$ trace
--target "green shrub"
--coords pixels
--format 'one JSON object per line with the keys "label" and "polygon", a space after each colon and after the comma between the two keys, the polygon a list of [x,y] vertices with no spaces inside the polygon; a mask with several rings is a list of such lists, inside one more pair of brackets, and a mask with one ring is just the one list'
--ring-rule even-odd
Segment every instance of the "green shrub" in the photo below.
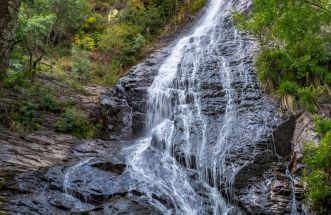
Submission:
{"label": "green shrub", "polygon": [[134,42],[137,37],[138,37],[140,30],[138,26],[132,24],[126,23],[119,23],[107,29],[107,31],[101,36],[100,47],[105,51],[107,51],[111,53],[115,56],[118,54],[125,55],[125,54],[134,53],[135,51],[133,48]]}
{"label": "green shrub", "polygon": [[78,47],[85,50],[90,50],[94,49],[97,45],[97,43],[92,37],[92,35],[88,34],[78,34],[80,35],[76,35],[74,39],[74,44]]}
{"label": "green shrub", "polygon": [[45,95],[43,96],[37,100],[38,105],[38,109],[40,110],[54,112],[58,112],[62,111],[62,110],[66,104],[61,102],[56,101],[52,96],[48,95]]}
{"label": "green shrub", "polygon": [[62,117],[55,125],[55,130],[58,132],[72,134],[78,137],[83,138],[91,138],[95,135],[96,127],[91,123],[90,122],[87,116],[82,112],[74,108],[69,108],[67,109],[66,109]]}
{"label": "green shrub", "polygon": [[134,51],[138,51],[144,47],[146,43],[146,39],[140,34],[138,34],[134,40],[133,46],[132,47]]}
{"label": "green shrub", "polygon": [[[325,1],[318,0],[313,2],[292,0],[282,1],[276,1],[254,0],[252,10],[246,14],[234,13],[234,18],[241,30],[249,31],[256,36],[261,47],[261,51],[257,59],[256,64],[257,73],[263,89],[268,93],[274,94],[277,89],[276,94],[285,94],[280,90],[285,86],[280,86],[286,81],[292,82],[299,85],[300,89],[296,98],[302,107],[308,111],[312,112],[317,110],[317,100],[320,90],[320,86],[326,86],[330,85],[331,77],[330,69],[331,55],[329,47],[331,43],[330,33],[326,30],[331,23],[330,5]],[[319,5],[322,9],[315,9]]]}
{"label": "green shrub", "polygon": [[299,88],[297,84],[294,82],[286,81],[282,81],[279,86],[277,90],[276,89],[276,94],[279,96],[284,96],[289,95],[296,96],[298,92],[298,88]]}
{"label": "green shrub", "polygon": [[321,136],[325,136],[330,130],[331,132],[331,120],[327,120],[317,119],[315,123],[315,131],[319,133]]}
{"label": "green shrub", "polygon": [[19,112],[21,116],[25,119],[30,119],[36,117],[38,108],[38,105],[29,101],[26,101],[24,102],[20,105]]}
{"label": "green shrub", "polygon": [[39,127],[39,123],[37,119],[37,117],[38,105],[32,102],[28,101],[25,101],[20,104],[19,109],[17,112],[12,112],[10,117],[11,121],[11,125],[10,126],[13,130],[21,132],[37,130]]}
{"label": "green shrub", "polygon": [[4,86],[8,88],[14,87],[16,85],[21,86],[19,85],[23,85],[26,79],[26,72],[24,72],[24,66],[20,60],[16,59],[12,59],[10,62],[10,64],[3,81],[4,81]]}
{"label": "green shrub", "polygon": [[316,88],[311,86],[309,87],[304,87],[299,89],[299,101],[302,107],[306,109],[306,110],[310,112],[314,112],[317,110],[318,104],[318,99],[321,94],[322,94],[323,90],[322,88]]}
{"label": "green shrub", "polygon": [[277,90],[276,91],[276,95],[279,99],[281,102],[282,106],[292,111],[294,111],[296,107],[295,100],[295,98],[297,94],[298,89],[298,85],[296,83],[288,81],[282,81]]}
{"label": "green shrub", "polygon": [[307,166],[305,170],[303,179],[307,186],[306,194],[309,201],[307,202],[321,214],[330,214],[331,210],[331,145],[331,120],[318,120],[316,124],[316,130],[322,133],[322,138],[319,146],[312,144],[306,144],[304,150],[304,161]]}
{"label": "green shrub", "polygon": [[[280,77],[288,76],[288,73],[291,62],[290,62],[288,54],[283,51],[285,50],[277,49],[272,49],[268,48],[266,49],[262,49],[261,52],[256,61],[256,65],[258,77],[259,79],[262,83],[264,90],[270,93],[279,86],[282,81],[284,81],[285,80]],[[289,78],[286,79],[289,80]]]}
{"label": "green shrub", "polygon": [[88,57],[88,53],[76,47],[74,47],[73,50],[73,55],[74,63],[72,69],[73,74],[76,79],[82,82],[86,82],[88,80],[90,71],[91,69],[91,63]]}

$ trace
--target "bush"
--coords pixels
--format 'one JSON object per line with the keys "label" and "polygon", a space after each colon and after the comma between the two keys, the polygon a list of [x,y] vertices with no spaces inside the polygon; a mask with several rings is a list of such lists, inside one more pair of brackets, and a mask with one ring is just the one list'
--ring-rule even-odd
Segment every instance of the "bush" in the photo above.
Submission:
{"label": "bush", "polygon": [[331,210],[331,145],[331,120],[318,120],[316,123],[316,130],[320,133],[322,138],[319,146],[312,144],[306,144],[304,150],[304,161],[307,166],[304,173],[304,181],[307,185],[306,194],[310,204],[321,214],[330,214]]}
{"label": "bush", "polygon": [[92,37],[91,35],[87,34],[79,34],[75,36],[74,40],[74,44],[78,47],[85,50],[91,50],[95,48],[97,43]]}
{"label": "bush", "polygon": [[321,136],[325,136],[330,130],[331,132],[331,120],[327,120],[317,119],[315,123],[315,131],[319,133]]}
{"label": "bush", "polygon": [[138,34],[134,40],[133,46],[132,47],[134,51],[138,51],[144,47],[146,43],[146,39],[140,34]]}
{"label": "bush", "polygon": [[297,94],[298,89],[298,85],[296,83],[288,81],[283,81],[281,83],[276,91],[276,95],[279,99],[281,102],[282,106],[292,111],[294,111],[296,106],[295,102],[295,98]]}
{"label": "bush", "polygon": [[38,108],[38,105],[34,103],[27,101],[24,102],[20,105],[19,112],[22,118],[27,119],[31,119],[35,117],[36,117]]}
{"label": "bush", "polygon": [[10,62],[10,64],[3,81],[4,81],[4,86],[8,88],[14,87],[16,85],[23,85],[26,79],[26,73],[24,70],[24,66],[21,61],[21,60],[16,59],[12,59]]}
{"label": "bush", "polygon": [[[292,0],[282,1],[276,1],[254,0],[252,10],[247,14],[234,13],[234,18],[241,30],[245,30],[254,34],[257,38],[262,48],[256,62],[257,73],[263,89],[268,93],[273,93],[277,90],[276,94],[279,94],[279,89],[283,88],[282,84],[286,81],[295,83],[301,88],[296,98],[303,108],[311,112],[317,111],[317,100],[320,90],[320,86],[327,87],[330,83],[331,78],[330,69],[331,55],[329,47],[331,43],[330,33],[326,30],[331,23],[331,16],[328,9],[330,5],[326,3],[328,1],[317,1],[313,3],[309,2]],[[319,10],[314,7],[318,5],[324,10]]]}
{"label": "bush", "polygon": [[19,109],[17,112],[12,112],[10,117],[11,121],[11,125],[10,126],[13,130],[21,132],[37,130],[39,127],[39,123],[37,119],[36,120],[37,117],[38,105],[34,103],[27,101],[25,101],[20,104]]}
{"label": "bush", "polygon": [[74,62],[72,70],[73,73],[75,78],[82,82],[84,82],[88,80],[89,75],[91,68],[91,63],[88,57],[88,53],[76,47],[74,47],[73,50],[73,56]]}
{"label": "bush", "polygon": [[309,87],[304,87],[299,89],[299,101],[302,107],[306,109],[306,110],[310,112],[314,112],[317,110],[318,104],[318,99],[321,94],[322,94],[323,90],[322,88],[316,88],[311,86]]}
{"label": "bush", "polygon": [[55,131],[63,133],[72,134],[78,137],[83,138],[93,138],[95,134],[96,128],[93,124],[91,124],[87,116],[83,113],[74,108],[70,108],[66,109],[62,117],[64,117],[62,119],[58,121],[55,125]]}
{"label": "bush", "polygon": [[283,51],[285,50],[276,49],[274,50],[269,48],[267,49],[263,49],[257,59],[256,64],[258,77],[261,82],[263,87],[266,92],[270,93],[275,89],[277,89],[280,84],[280,83],[285,80],[280,78],[283,76],[287,76],[290,65],[291,64],[288,55]]}
{"label": "bush", "polygon": [[61,102],[56,101],[53,97],[47,94],[37,100],[38,105],[38,109],[40,110],[54,112],[59,112],[63,110],[64,106],[66,106],[66,104]]}

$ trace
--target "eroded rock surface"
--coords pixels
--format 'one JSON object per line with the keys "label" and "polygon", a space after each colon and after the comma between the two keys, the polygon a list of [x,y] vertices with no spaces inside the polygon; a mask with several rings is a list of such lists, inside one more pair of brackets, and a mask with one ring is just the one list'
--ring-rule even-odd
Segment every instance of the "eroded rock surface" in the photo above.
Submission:
{"label": "eroded rock surface", "polygon": [[[233,26],[230,13],[234,5],[237,9],[247,9],[251,4],[234,0],[224,3],[225,13],[209,35],[189,38],[185,51],[177,65],[177,72],[169,85],[169,102],[172,108],[164,125],[173,129],[171,134],[161,129],[151,131],[151,144],[142,154],[151,160],[145,168],[154,172],[157,177],[172,179],[172,171],[180,170],[187,183],[199,200],[201,214],[212,214],[214,209],[210,204],[211,191],[214,186],[223,196],[227,204],[233,206],[228,214],[290,214],[295,210],[298,214],[302,213],[301,203],[302,191],[290,165],[293,153],[300,144],[292,146],[292,138],[298,139],[298,135],[295,131],[296,118],[283,116],[279,113],[277,105],[261,92],[253,67],[256,45],[249,35],[237,31]],[[150,58],[130,70],[111,91],[104,91],[100,99],[106,128],[102,135],[105,140],[86,141],[76,145],[71,150],[74,156],[64,164],[22,174],[4,186],[8,199],[5,209],[13,214],[18,213],[45,214],[67,214],[73,212],[86,211],[90,214],[161,214],[161,209],[174,213],[176,206],[172,196],[166,195],[169,183],[161,183],[162,187],[152,181],[147,186],[131,172],[127,155],[122,149],[135,143],[135,139],[143,136],[150,120],[149,109],[153,104],[148,91],[158,73],[160,67],[170,53],[173,45],[158,51]],[[176,161],[174,166],[159,162],[166,153],[169,135],[172,137],[170,154]],[[181,114],[191,108],[192,117],[190,122]],[[205,144],[204,151],[201,151],[201,144]],[[200,174],[202,168],[205,175]]]}

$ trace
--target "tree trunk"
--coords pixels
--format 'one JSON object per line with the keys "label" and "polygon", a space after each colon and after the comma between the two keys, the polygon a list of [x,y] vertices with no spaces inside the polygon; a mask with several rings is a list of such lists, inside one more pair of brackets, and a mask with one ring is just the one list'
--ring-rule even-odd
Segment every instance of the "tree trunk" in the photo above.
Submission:
{"label": "tree trunk", "polygon": [[35,77],[37,72],[37,67],[38,63],[42,60],[43,56],[42,54],[38,59],[35,59],[37,60],[33,62],[32,69],[31,78],[31,82],[34,82],[35,81]]}
{"label": "tree trunk", "polygon": [[20,3],[22,1],[18,0],[1,0],[0,7],[0,80],[2,80],[9,63],[11,50],[15,41],[17,21]]}

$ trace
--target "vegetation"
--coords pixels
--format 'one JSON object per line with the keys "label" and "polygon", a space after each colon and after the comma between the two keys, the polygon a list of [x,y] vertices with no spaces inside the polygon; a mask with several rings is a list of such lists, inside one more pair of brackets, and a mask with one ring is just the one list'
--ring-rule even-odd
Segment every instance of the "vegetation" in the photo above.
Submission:
{"label": "vegetation", "polygon": [[274,94],[281,102],[285,108],[293,110],[297,103],[310,112],[316,111],[318,107],[318,97],[326,91],[330,93],[331,75],[330,69],[331,61],[331,33],[330,29],[331,21],[331,6],[328,0],[307,1],[303,0],[272,1],[268,0],[253,0],[253,10],[248,14],[235,14],[234,16],[240,28],[250,32],[257,37],[261,47],[261,52],[256,61],[256,65],[258,76],[264,90],[269,93]]}
{"label": "vegetation", "polygon": [[[298,106],[312,113],[317,111],[319,107],[318,100],[322,94],[330,94],[331,74],[331,5],[329,0],[317,0],[313,1],[299,0],[288,0],[284,1],[274,0],[253,0],[253,6],[251,11],[247,14],[234,13],[234,17],[240,28],[253,34],[257,39],[260,45],[261,50],[256,62],[257,75],[262,87],[266,92],[275,96],[280,102],[285,109],[295,111]],[[305,145],[304,161],[307,166],[304,175],[304,181],[307,186],[307,202],[321,214],[330,214],[331,190],[331,121],[318,119],[316,123],[316,130],[321,136],[321,142],[319,146],[312,144]]]}
{"label": "vegetation", "polygon": [[92,138],[97,131],[99,127],[90,121],[89,117],[84,112],[65,102],[60,102],[50,86],[42,86],[38,77],[54,79],[65,82],[74,90],[86,94],[85,86],[93,84],[111,86],[125,73],[127,69],[144,57],[161,37],[171,34],[180,24],[186,21],[205,4],[207,0],[193,0],[189,1],[177,0],[44,0],[24,0],[20,2],[16,35],[8,69],[0,82],[0,87],[13,92],[22,99],[18,102],[12,105],[6,118],[8,126],[11,130],[22,132],[28,132],[40,129],[44,115],[54,115],[58,120],[54,127],[57,132],[68,133],[83,138]]}
{"label": "vegetation", "polygon": [[307,166],[304,179],[307,185],[307,196],[310,201],[315,209],[322,214],[330,214],[331,210],[331,120],[324,120],[318,119],[316,122],[316,130],[321,136],[320,146],[316,146],[313,144],[307,144],[305,147],[304,161]]}
{"label": "vegetation", "polygon": [[51,96],[49,91],[45,88],[38,84],[34,84],[32,85],[18,88],[19,93],[23,98],[18,105],[14,104],[11,109],[9,115],[8,123],[11,130],[22,132],[27,132],[31,131],[38,130],[41,122],[40,113],[45,112],[54,113],[54,114],[62,112],[65,107],[71,104],[57,101]]}
{"label": "vegetation", "polygon": [[20,0],[3,0],[0,5],[0,60],[0,81],[2,80],[5,75],[10,59],[10,55],[13,44],[13,41],[15,41],[15,30],[17,26],[17,22],[16,22],[19,11],[19,7],[21,2]]}
{"label": "vegetation", "polygon": [[24,79],[35,81],[36,73],[40,72],[57,77],[74,85],[98,84],[110,86],[114,85],[127,69],[144,57],[159,38],[172,32],[182,23],[188,19],[205,4],[207,0],[193,0],[189,1],[173,0],[151,0],[147,1],[141,0],[69,0],[65,1],[57,0],[24,0],[19,11],[19,20],[17,34],[17,41],[13,51],[9,70],[5,78],[14,81]]}
{"label": "vegetation", "polygon": [[63,118],[58,121],[55,125],[55,126],[56,131],[63,133],[67,133],[72,134],[78,137],[85,138],[93,138],[97,129],[97,126],[93,125],[89,120],[87,116],[82,112],[74,108],[67,108],[63,114]]}

